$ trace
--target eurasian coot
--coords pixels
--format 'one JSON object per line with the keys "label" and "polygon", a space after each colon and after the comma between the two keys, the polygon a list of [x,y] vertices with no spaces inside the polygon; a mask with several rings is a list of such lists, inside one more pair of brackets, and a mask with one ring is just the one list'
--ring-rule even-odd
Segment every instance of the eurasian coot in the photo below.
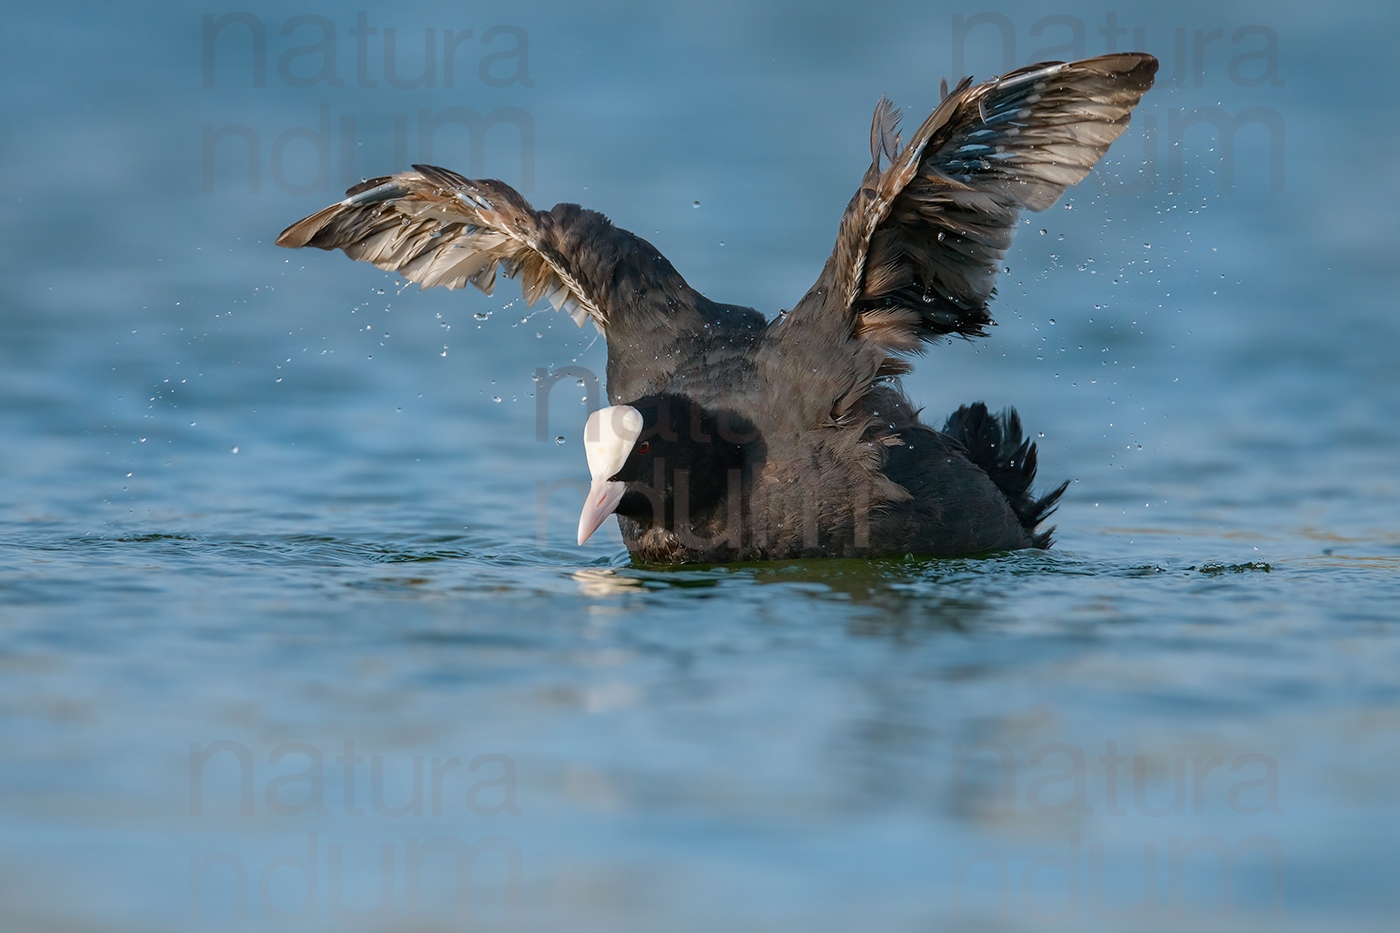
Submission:
{"label": "eurasian coot", "polygon": [[654,246],[574,203],[536,212],[516,191],[498,180],[471,180],[432,165],[351,187],[344,200],[290,226],[277,240],[281,246],[338,249],[428,287],[473,285],[490,294],[499,268],[521,280],[528,303],[543,297],[581,324],[589,318],[606,334],[608,407],[591,415],[584,435],[592,486],[578,525],[580,544],[612,513],[634,558],[649,563],[713,562],[819,556],[952,555],[1050,546],[1050,531],[1037,531],[1067,485],[1038,498],[1030,492],[1037,456],[1011,409],[996,417],[981,403],[962,407],[938,431],[923,424],[898,383],[911,355],[942,335],[983,336],[995,279],[1022,210],[1045,210],[1084,176],[1128,124],[1131,111],[1151,85],[1158,63],[1150,55],[1133,53],[1025,67],[979,86],[964,78],[902,147],[896,110],[883,98],[876,107],[871,133],[872,162],[840,223],[835,247],[819,278],[793,308],[769,323],[757,310],[713,302],[691,288]]}

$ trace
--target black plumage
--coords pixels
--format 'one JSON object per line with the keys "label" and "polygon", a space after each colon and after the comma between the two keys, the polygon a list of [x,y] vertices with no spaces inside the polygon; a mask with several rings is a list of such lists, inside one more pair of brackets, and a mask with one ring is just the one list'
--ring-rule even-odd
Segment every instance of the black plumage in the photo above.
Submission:
{"label": "black plumage", "polygon": [[964,78],[903,146],[896,112],[886,99],[877,106],[871,130],[872,162],[840,222],[835,248],[817,281],[789,312],[770,322],[753,309],[715,303],[694,290],[650,243],[612,225],[605,216],[569,203],[537,212],[512,188],[496,180],[471,180],[432,165],[359,184],[342,200],[284,230],[278,245],[337,249],[428,286],[493,288],[498,269],[521,280],[527,302],[545,298],[582,324],[590,318],[608,337],[608,399],[639,415],[603,441],[630,448],[600,454],[588,511],[615,511],[633,557],[659,563],[907,553],[954,555],[1050,545],[1050,532],[1038,530],[1066,487],[1039,498],[1031,493],[1037,454],[1012,410],[994,418],[982,404],[961,407],[938,432],[923,423],[897,383],[911,356],[942,335],[983,336],[996,276],[1023,210],[1043,210],[1083,177],[1126,127],[1132,110],[1151,85],[1158,64],[1151,56],[1129,52],[1070,63],[1040,63],[976,86]]}

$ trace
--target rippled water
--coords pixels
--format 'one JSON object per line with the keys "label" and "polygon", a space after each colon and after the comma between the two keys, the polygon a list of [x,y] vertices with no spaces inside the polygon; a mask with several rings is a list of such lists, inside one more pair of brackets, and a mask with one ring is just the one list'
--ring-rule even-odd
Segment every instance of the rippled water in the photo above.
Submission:
{"label": "rippled water", "polygon": [[[957,9],[690,10],[363,5],[365,12],[241,5],[208,54],[202,12],[171,6],[153,15],[50,5],[12,13],[0,44],[5,112],[0,311],[0,914],[5,930],[478,929],[1388,929],[1394,917],[1400,684],[1396,274],[1395,179],[1382,168],[1397,125],[1389,7],[1358,5],[1311,19],[1262,4],[1183,4],[1167,14],[1119,9],[1116,24],[1164,60],[1161,82],[1097,176],[1021,230],[989,340],[933,348],[907,386],[935,420],[964,401],[1017,406],[1040,445],[1043,484],[1070,477],[1055,550],[972,560],[836,561],[670,570],[631,567],[614,528],[574,548],[586,389],[570,374],[537,406],[537,370],[603,370],[603,344],[554,313],[532,313],[509,282],[496,294],[421,292],[341,256],[276,250],[275,233],[355,180],[422,157],[422,124],[460,105],[510,118],[474,157],[461,130],[440,129],[433,160],[518,183],[537,204],[578,199],[653,240],[702,292],[773,311],[791,304],[817,274],[864,158],[869,107],[885,92],[917,120],[958,58],[982,77],[1000,70],[1006,35],[1019,62],[1084,30],[1085,55],[1104,51],[1104,10],[1005,4],[975,24]],[[432,87],[394,88],[379,50],[393,26],[399,76],[432,75]],[[1223,157],[1213,129],[1184,120],[1253,115]],[[339,87],[317,74],[321,20],[326,18]],[[269,44],[263,87],[249,42],[260,26]],[[260,152],[256,179],[238,147],[252,139]],[[440,48],[458,35],[451,87]]]}

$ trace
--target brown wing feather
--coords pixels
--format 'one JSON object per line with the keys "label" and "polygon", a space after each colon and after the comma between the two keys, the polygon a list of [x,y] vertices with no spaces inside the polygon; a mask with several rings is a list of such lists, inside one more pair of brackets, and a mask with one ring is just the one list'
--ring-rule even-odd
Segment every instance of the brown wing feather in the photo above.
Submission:
{"label": "brown wing feather", "polygon": [[[994,282],[1022,210],[1042,210],[1052,205],[1069,185],[1079,182],[1126,127],[1132,110],[1151,86],[1158,62],[1150,55],[1133,53],[1104,56],[1077,62],[1036,64],[974,87],[966,77],[944,99],[897,155],[886,143],[893,134],[892,107],[882,99],[872,123],[872,164],[843,218],[832,258],[818,283],[789,318],[800,326],[803,318],[834,317],[857,336],[895,352],[907,352],[922,341],[946,334],[981,335],[991,320],[987,305],[994,293]],[[882,154],[892,162],[881,172]]]}
{"label": "brown wing feather", "polygon": [[[910,145],[917,158],[901,159],[885,173],[898,188],[872,230],[863,269],[867,270],[852,286],[852,307],[863,314],[895,307],[918,312],[917,338],[926,339],[949,333],[980,335],[991,321],[987,306],[994,293],[994,283],[1022,210],[1042,211],[1055,203],[1067,187],[1081,181],[1129,123],[1131,111],[1150,87],[1158,64],[1151,56],[1125,53],[1073,63],[1035,65],[972,88],[965,83],[952,93],[916,133]],[[905,349],[914,333],[892,340],[891,349]]]}
{"label": "brown wing feather", "polygon": [[995,280],[1022,210],[1042,210],[1053,204],[1068,186],[1082,179],[1127,125],[1131,111],[1151,85],[1158,63],[1148,54],[1109,55],[1072,63],[1040,63],[974,87],[967,77],[950,90],[940,86],[941,102],[901,151],[891,140],[895,125],[893,107],[883,99],[876,109],[871,130],[872,161],[842,218],[833,252],[816,281],[791,312],[771,326],[771,351],[763,359],[771,383],[778,386],[796,370],[822,382],[809,393],[810,405],[794,405],[787,420],[795,429],[825,419],[839,422],[853,418],[877,381],[908,372],[907,357],[941,334],[981,335],[991,319],[988,309]]}
{"label": "brown wing feather", "polygon": [[567,311],[580,326],[590,317],[600,329],[608,322],[601,303],[570,270],[569,266],[552,242],[543,218],[514,189],[496,180],[470,180],[446,169],[417,164],[414,171],[372,179],[348,190],[345,199],[291,225],[277,239],[278,246],[341,249],[349,256],[400,274],[426,288],[440,285],[453,290],[469,283],[491,295],[499,268],[509,277],[519,276],[528,304],[544,296],[556,309]]}

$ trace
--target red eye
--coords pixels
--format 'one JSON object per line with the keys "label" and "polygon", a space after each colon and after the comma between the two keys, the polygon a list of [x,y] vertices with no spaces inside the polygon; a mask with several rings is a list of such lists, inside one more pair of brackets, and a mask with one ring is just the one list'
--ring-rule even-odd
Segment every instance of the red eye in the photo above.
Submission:
{"label": "red eye", "polygon": [[644,441],[637,446],[636,453],[639,455],[644,455],[648,453],[651,447],[650,441]]}

